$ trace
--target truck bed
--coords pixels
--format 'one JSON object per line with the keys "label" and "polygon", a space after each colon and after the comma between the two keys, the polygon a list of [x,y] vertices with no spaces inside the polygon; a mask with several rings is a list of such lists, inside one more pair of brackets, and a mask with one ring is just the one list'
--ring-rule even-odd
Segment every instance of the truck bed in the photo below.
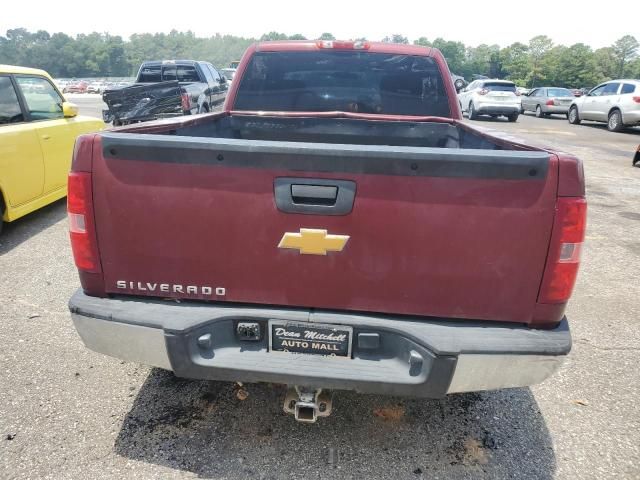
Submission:
{"label": "truck bed", "polygon": [[[94,205],[104,284],[101,294],[121,294],[238,303],[528,323],[533,321],[553,224],[558,176],[557,156],[495,139],[455,122],[427,121],[389,121],[322,116],[289,118],[276,115],[220,114],[164,125],[160,122],[96,135],[93,148]],[[303,235],[303,228],[349,238],[343,250],[314,255],[295,248],[280,248],[285,234]]]}
{"label": "truck bed", "polygon": [[236,114],[223,114],[200,122],[186,122],[181,128],[160,130],[156,133],[187,137],[233,139],[335,144],[451,148],[498,150],[503,148],[499,143],[490,141],[485,137],[458,124],[436,121],[398,121],[370,120],[354,118],[337,118],[330,116],[279,116]]}

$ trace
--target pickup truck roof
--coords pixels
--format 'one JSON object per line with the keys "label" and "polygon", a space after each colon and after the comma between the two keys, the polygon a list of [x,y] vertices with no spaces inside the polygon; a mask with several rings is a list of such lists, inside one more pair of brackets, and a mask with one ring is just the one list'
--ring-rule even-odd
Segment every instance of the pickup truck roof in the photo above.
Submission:
{"label": "pickup truck roof", "polygon": [[197,63],[203,63],[203,61],[190,60],[182,59],[178,59],[176,60],[160,60],[146,61],[142,63],[142,66],[150,66],[171,65],[194,65]]}
{"label": "pickup truck roof", "polygon": [[[416,45],[404,44],[399,44],[384,42],[373,42],[325,41],[321,40],[317,41],[305,41],[279,41],[259,42],[255,44],[255,51],[298,51],[317,50],[323,48],[329,48],[324,45],[334,45],[330,48],[349,49],[347,45],[359,43],[363,46],[362,51],[382,53],[391,53],[411,55],[430,56],[438,49]],[[248,50],[243,57],[245,59],[250,50]]]}

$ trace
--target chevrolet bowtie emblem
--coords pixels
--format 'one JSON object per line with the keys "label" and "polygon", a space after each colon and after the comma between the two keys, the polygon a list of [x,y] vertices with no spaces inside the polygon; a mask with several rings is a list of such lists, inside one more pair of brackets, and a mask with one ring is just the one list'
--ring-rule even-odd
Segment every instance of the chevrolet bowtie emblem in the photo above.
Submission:
{"label": "chevrolet bowtie emblem", "polygon": [[285,232],[277,248],[298,249],[300,254],[326,255],[328,251],[334,251],[338,252],[342,251],[350,237],[346,235],[336,235],[328,234],[327,230],[301,228],[299,233],[291,232]]}

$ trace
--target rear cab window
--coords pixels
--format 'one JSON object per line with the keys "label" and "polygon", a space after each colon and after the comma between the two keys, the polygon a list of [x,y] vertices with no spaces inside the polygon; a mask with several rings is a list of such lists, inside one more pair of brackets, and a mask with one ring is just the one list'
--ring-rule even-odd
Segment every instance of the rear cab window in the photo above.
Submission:
{"label": "rear cab window", "polygon": [[494,91],[513,92],[515,95],[516,89],[515,83],[501,82],[484,82],[483,88],[489,91]]}
{"label": "rear cab window", "polygon": [[139,73],[137,81],[139,83],[155,83],[163,81],[167,81],[176,80],[180,82],[200,82],[200,77],[194,65],[187,65],[165,64],[163,65],[151,65],[143,66]]}
{"label": "rear cab window", "polygon": [[64,118],[63,109],[63,99],[50,82],[46,78],[35,76],[14,76],[16,82],[24,97],[29,114],[30,119],[35,121],[40,120],[48,120]]}
{"label": "rear cab window", "polygon": [[173,80],[177,80],[179,82],[199,82],[200,78],[196,69],[194,65],[163,65],[162,70],[162,77],[163,81]]}
{"label": "rear cab window", "polygon": [[0,76],[0,125],[24,122],[24,118],[18,99],[17,95],[10,77],[6,76]]}
{"label": "rear cab window", "polygon": [[161,68],[158,64],[157,66],[143,66],[140,71],[138,76],[137,83],[153,83],[162,81],[161,72]]}
{"label": "rear cab window", "polygon": [[314,51],[310,52],[258,52],[253,55],[241,80],[234,106],[235,110],[259,111],[343,111],[360,113],[450,117],[449,104],[442,77],[436,63],[431,57],[355,51]]}

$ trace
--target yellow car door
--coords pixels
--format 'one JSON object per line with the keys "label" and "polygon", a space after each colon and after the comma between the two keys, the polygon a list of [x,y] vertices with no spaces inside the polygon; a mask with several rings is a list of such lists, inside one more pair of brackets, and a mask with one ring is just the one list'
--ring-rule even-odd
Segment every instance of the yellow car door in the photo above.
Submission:
{"label": "yellow car door", "polygon": [[67,177],[70,167],[73,147],[76,135],[64,117],[62,104],[64,100],[48,79],[34,75],[14,75],[15,80],[23,96],[31,120],[31,124],[35,130],[40,144],[44,161],[44,194],[66,187]]}
{"label": "yellow car door", "polygon": [[0,189],[8,206],[17,206],[28,202],[38,197],[42,194],[44,186],[44,167],[42,154],[37,133],[26,119],[19,102],[15,86],[10,76],[6,75],[0,75]]}

